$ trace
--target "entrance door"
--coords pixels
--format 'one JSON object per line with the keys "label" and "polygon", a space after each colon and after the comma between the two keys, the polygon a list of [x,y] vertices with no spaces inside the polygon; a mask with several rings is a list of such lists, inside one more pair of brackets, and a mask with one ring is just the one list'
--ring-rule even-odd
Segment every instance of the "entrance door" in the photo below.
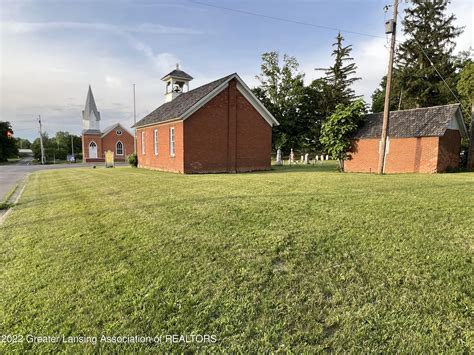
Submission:
{"label": "entrance door", "polygon": [[95,142],[93,140],[89,145],[89,158],[94,159],[98,158],[97,157],[97,146]]}

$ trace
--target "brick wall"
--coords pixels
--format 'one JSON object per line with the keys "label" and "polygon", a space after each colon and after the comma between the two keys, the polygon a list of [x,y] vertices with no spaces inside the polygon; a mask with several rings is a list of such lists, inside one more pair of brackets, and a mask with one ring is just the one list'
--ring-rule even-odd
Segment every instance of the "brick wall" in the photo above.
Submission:
{"label": "brick wall", "polygon": [[[173,121],[175,122],[164,123],[157,125],[141,128],[137,128],[136,132],[137,136],[137,154],[139,167],[159,170],[180,172],[184,172],[183,161],[184,161],[183,140],[183,121]],[[175,157],[170,156],[169,142],[170,136],[170,128],[174,126],[175,134]],[[154,129],[158,130],[158,153],[156,156],[154,148]],[[145,154],[142,154],[142,132],[145,132]]]}
{"label": "brick wall", "polygon": [[271,150],[272,128],[237,89],[235,79],[229,83],[229,87],[220,93],[184,122],[185,158],[184,167],[185,173],[212,172],[239,172],[261,170],[269,170],[271,166]]}
{"label": "brick wall", "polygon": [[[438,171],[438,151],[440,137],[420,137],[418,138],[390,138],[389,149],[386,159],[385,168],[385,173],[411,173],[415,172],[426,173],[433,173]],[[353,141],[350,154],[351,159],[345,162],[345,171],[350,172],[377,172],[378,163],[379,139],[363,139]]]}
{"label": "brick wall", "polygon": [[[103,161],[102,148],[102,142],[101,135],[99,134],[83,134],[82,139],[82,141],[83,161],[88,162],[98,162]],[[89,144],[93,141],[96,143],[97,147],[97,158],[99,159],[90,159],[89,156]]]}
{"label": "brick wall", "polygon": [[[227,172],[229,169],[227,163],[229,155],[229,147],[235,146],[235,134],[229,136],[229,87],[220,93],[211,100],[187,119],[184,124],[185,157],[184,166],[185,172]],[[235,120],[235,115],[233,115],[232,119]]]}
{"label": "brick wall", "polygon": [[461,136],[459,130],[452,130],[448,129],[443,137],[440,137],[439,144],[439,152],[438,167],[437,165],[438,172],[442,172],[450,169],[457,168],[459,164],[461,145]]}
{"label": "brick wall", "polygon": [[[238,172],[258,170],[269,170],[271,166],[271,150],[272,128],[237,89],[235,79],[226,88],[184,121],[175,121],[137,129],[137,153],[140,167],[160,170],[190,173],[223,172]],[[169,155],[169,129],[175,127],[176,155],[173,159]],[[159,154],[155,157],[153,143],[154,129],[158,129],[159,141]],[[145,131],[145,155],[141,153],[141,131]]]}
{"label": "brick wall", "polygon": [[272,128],[268,123],[245,98],[240,92],[237,92],[237,147],[237,171],[270,170],[271,166],[272,140]]}
{"label": "brick wall", "polygon": [[[106,135],[102,139],[102,153],[104,157],[107,150],[110,150],[114,152],[114,159],[117,161],[123,161],[129,154],[133,153],[134,149],[134,139],[132,135],[124,129],[120,128],[116,128],[111,131]],[[118,155],[116,149],[116,145],[118,141],[121,141],[123,145],[123,155]],[[117,129],[122,131],[122,135],[117,135],[116,133]]]}

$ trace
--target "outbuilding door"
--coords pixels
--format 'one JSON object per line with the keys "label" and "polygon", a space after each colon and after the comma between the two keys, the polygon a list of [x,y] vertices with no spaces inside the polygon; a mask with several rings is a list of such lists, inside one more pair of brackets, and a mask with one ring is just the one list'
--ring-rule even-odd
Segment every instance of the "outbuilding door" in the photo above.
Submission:
{"label": "outbuilding door", "polygon": [[93,140],[89,145],[89,158],[95,159],[96,157],[97,159],[97,146],[95,142]]}

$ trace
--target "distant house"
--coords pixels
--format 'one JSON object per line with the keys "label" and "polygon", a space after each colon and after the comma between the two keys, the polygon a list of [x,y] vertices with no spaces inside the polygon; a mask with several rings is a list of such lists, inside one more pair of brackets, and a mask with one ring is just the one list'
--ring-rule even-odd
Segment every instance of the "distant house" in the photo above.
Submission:
{"label": "distant house", "polygon": [[236,73],[232,74],[189,91],[189,83],[193,78],[178,67],[161,79],[165,82],[165,103],[135,124],[137,139],[137,154],[139,167],[184,173],[242,172],[260,170],[269,170],[271,166],[272,127],[279,124]]}
{"label": "distant house", "polygon": [[97,108],[90,85],[89,87],[85,107],[82,113],[83,119],[82,144],[83,158],[84,162],[105,162],[105,152],[109,150],[113,152],[115,161],[125,161],[126,156],[134,152],[134,136],[124,127],[120,123],[116,123],[108,127],[103,131],[100,130],[100,113]]}
{"label": "distant house", "polygon": [[[449,105],[390,112],[390,116],[385,164],[385,173],[430,173],[443,172],[449,169],[458,167],[461,142],[461,138],[467,137],[467,131],[459,104]],[[349,159],[344,163],[344,170],[348,172],[377,172],[383,116],[382,112],[367,115],[367,122],[356,133],[352,142]]]}

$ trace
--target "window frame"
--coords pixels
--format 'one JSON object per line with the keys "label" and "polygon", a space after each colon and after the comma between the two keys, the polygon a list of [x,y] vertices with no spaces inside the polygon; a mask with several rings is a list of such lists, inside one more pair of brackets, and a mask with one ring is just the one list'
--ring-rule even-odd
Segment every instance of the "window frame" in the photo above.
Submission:
{"label": "window frame", "polygon": [[[124,154],[124,146],[123,142],[121,142],[120,140],[116,142],[116,148],[115,146],[116,150],[115,148],[116,152],[116,155],[121,156],[125,155]],[[119,149],[118,148],[120,142],[121,148],[121,153],[119,153]]]}
{"label": "window frame", "polygon": [[175,157],[175,127],[170,127],[169,132],[169,149],[170,157]]}
{"label": "window frame", "polygon": [[159,152],[158,145],[158,129],[154,129],[154,152],[155,156],[158,156]]}
{"label": "window frame", "polygon": [[141,133],[141,151],[142,155],[145,155],[146,150],[145,143],[145,130],[142,130]]}

